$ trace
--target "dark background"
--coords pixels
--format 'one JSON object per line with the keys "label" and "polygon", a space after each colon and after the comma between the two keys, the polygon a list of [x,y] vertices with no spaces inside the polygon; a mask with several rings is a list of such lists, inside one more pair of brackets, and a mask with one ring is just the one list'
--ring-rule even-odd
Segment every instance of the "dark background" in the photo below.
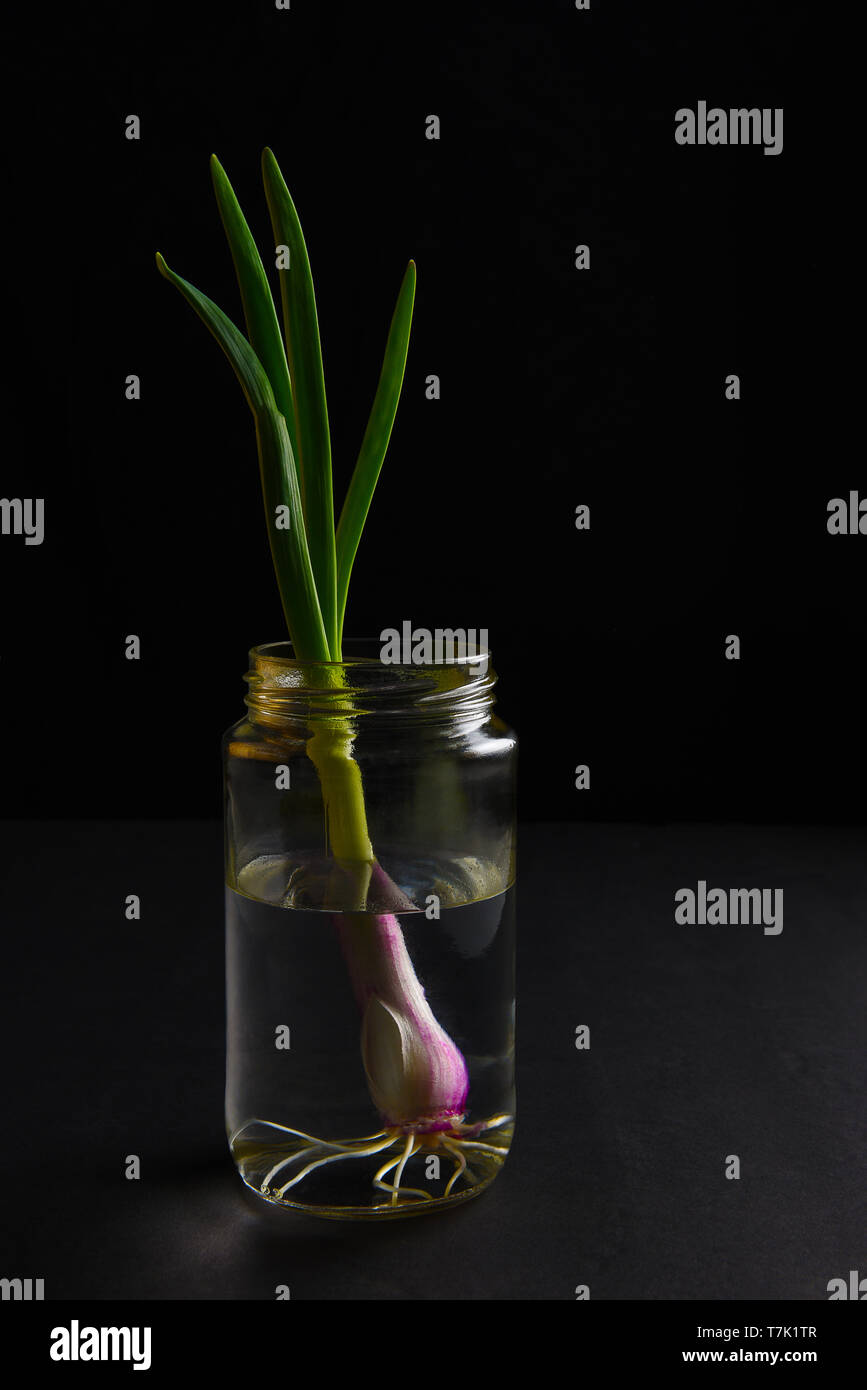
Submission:
{"label": "dark background", "polygon": [[[255,4],[43,7],[6,27],[3,308],[8,364],[1,496],[46,498],[45,544],[0,537],[3,970],[0,1027],[7,1137],[3,1152],[0,1276],[45,1277],[48,1299],[270,1299],[283,1282],[297,1299],[571,1299],[582,1282],[595,1300],[818,1300],[853,1268],[864,1276],[864,603],[865,538],[827,535],[827,500],[865,489],[853,284],[862,260],[848,105],[847,36],[810,4],[535,4],[399,6],[295,0],[289,13]],[[208,154],[219,154],[263,248],[271,241],[258,165],[262,145],[274,147],[301,214],[316,279],[340,503],[367,418],[395,295],[410,254],[420,274],[404,399],[352,580],[348,635],[401,625],[487,627],[500,679],[500,708],[522,737],[519,886],[518,1126],[513,1157],[486,1198],[428,1224],[269,1223],[244,1205],[221,1125],[224,1021],[219,737],[241,714],[247,648],[285,635],[264,527],[252,420],[221,352],[153,264],[155,251],[238,319],[241,309],[209,179]],[[672,921],[673,892],[698,880],[785,888],[786,929],[681,927]],[[784,108],[784,149],[677,147],[673,113],[699,102]],[[143,1182],[124,1181],[126,1154],[142,1155]],[[142,923],[121,918],[129,892],[142,896]],[[592,790],[573,790],[575,763],[590,763]],[[142,377],[142,401],[123,399],[127,373]],[[574,270],[574,247],[590,243],[591,271]],[[724,660],[726,634],[742,637],[741,661]],[[142,638],[142,661],[123,659],[128,633]],[[573,529],[580,502],[592,507],[590,533]],[[442,400],[424,400],[427,374],[441,376]],[[729,1153],[742,1156],[742,1180],[724,1180]],[[741,376],[742,400],[723,399],[730,372]],[[592,1028],[590,1052],[572,1046],[580,1022]],[[141,116],[141,141],[123,138],[130,113]],[[443,122],[438,144],[423,135],[429,113]]]}
{"label": "dark background", "polygon": [[[331,419],[338,509],[367,419],[394,299],[408,256],[418,261],[418,293],[404,398],[354,572],[346,633],[364,637],[399,624],[488,628],[503,712],[522,737],[521,814],[525,819],[863,821],[864,538],[827,535],[827,500],[866,485],[859,450],[840,423],[855,373],[838,316],[848,300],[849,186],[834,173],[843,121],[821,45],[828,37],[811,4],[601,4],[387,6],[294,1],[288,13],[263,2],[241,6],[86,6],[12,29],[6,54],[17,95],[7,122],[5,325],[13,350],[1,495],[46,498],[45,544],[1,540],[2,608],[3,816],[57,816],[56,779],[63,776],[63,815],[136,818],[219,814],[219,734],[241,715],[247,648],[285,635],[262,515],[252,420],[221,351],[154,266],[154,250],[240,321],[240,300],[210,184],[208,154],[219,154],[263,249],[272,244],[258,161],[263,144],[274,147],[302,217],[316,282]],[[698,103],[785,108],[783,152],[675,145],[673,113]],[[575,763],[591,765],[591,791],[573,790]],[[574,270],[575,244],[591,245],[591,271]],[[590,533],[574,531],[575,506],[591,505]],[[124,660],[126,634],[141,636],[142,661]],[[741,662],[723,658],[726,634],[741,636]],[[743,399],[725,401],[724,378],[739,373]],[[142,400],[125,401],[126,374],[141,376]],[[442,400],[425,400],[427,374],[441,376]],[[143,122],[140,142],[123,137],[129,113]],[[441,141],[425,140],[425,116],[441,119]]]}

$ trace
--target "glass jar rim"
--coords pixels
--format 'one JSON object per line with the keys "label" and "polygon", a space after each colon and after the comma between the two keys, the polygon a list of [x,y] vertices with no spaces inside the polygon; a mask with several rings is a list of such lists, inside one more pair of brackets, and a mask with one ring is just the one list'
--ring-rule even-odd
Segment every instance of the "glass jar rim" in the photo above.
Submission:
{"label": "glass jar rim", "polygon": [[345,639],[343,660],[337,661],[296,657],[290,640],[260,644],[250,649],[246,703],[254,715],[273,723],[297,716],[329,717],[344,711],[352,717],[376,715],[377,725],[390,716],[402,719],[476,719],[491,708],[496,675],[490,664],[490,652],[460,653],[448,661],[411,663],[382,661],[383,641],[372,638]]}
{"label": "glass jar rim", "polygon": [[[384,665],[414,672],[430,667],[453,666],[475,672],[480,664],[490,663],[491,654],[489,650],[469,653],[459,653],[442,661],[422,662],[384,662],[382,658],[383,641],[381,637],[344,638],[342,644],[344,655],[339,661],[294,656],[293,643],[288,639],[256,645],[249,650],[251,658],[262,657],[296,667],[334,667],[367,665],[378,668]],[[453,636],[458,630],[438,629],[434,631]],[[442,645],[448,645],[444,637]]]}

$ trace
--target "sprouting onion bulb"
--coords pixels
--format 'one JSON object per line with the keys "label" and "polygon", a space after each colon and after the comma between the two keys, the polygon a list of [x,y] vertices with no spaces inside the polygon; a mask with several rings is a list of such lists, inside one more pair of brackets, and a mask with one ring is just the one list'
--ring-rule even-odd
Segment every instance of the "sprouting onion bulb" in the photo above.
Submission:
{"label": "sprouting onion bulb", "polygon": [[[230,361],[254,417],[269,540],[284,613],[295,654],[301,660],[323,663],[324,679],[340,689],[343,627],[351,572],[396,415],[406,363],[416,282],[414,261],[409,261],[397,298],[372,408],[336,529],[334,523],[330,435],[315,295],[307,250],[295,207],[272,151],[264,149],[261,170],[276,245],[286,251],[278,258],[283,334],[261,256],[227,177],[215,155],[210,159],[213,185],[239,283],[247,336],[210,300],[157,256],[158,271],[180,291],[212,333]],[[460,1147],[468,1137],[507,1119],[473,1127],[462,1124],[470,1080],[462,1052],[435,1019],[410,958],[397,916],[366,913],[370,880],[389,885],[398,912],[402,896],[376,861],[368,833],[360,770],[352,755],[351,702],[335,704],[339,712],[319,722],[306,747],[322,784],[332,854],[346,869],[355,894],[335,921],[362,1016],[361,1051],[370,1094],[386,1128],[378,1134],[344,1144],[309,1139],[311,1160],[276,1192],[280,1197],[316,1167],[358,1154],[375,1153],[408,1136],[400,1157],[380,1168],[374,1185],[391,1193],[394,1204],[409,1191],[424,1199],[429,1193],[399,1187],[404,1165],[415,1149],[441,1142],[457,1164],[447,1192],[467,1167]],[[292,1157],[276,1165],[267,1181],[293,1161]],[[288,527],[275,525],[279,508],[289,521]],[[389,1185],[383,1177],[394,1168],[397,1174]],[[505,1152],[477,1142],[469,1147]]]}
{"label": "sprouting onion bulb", "polygon": [[469,1077],[463,1054],[437,1021],[413,967],[397,916],[387,914],[358,920],[351,914],[337,917],[339,935],[362,1016],[362,1056],[371,1097],[386,1124],[419,1133],[451,1129],[462,1121],[469,1088]]}

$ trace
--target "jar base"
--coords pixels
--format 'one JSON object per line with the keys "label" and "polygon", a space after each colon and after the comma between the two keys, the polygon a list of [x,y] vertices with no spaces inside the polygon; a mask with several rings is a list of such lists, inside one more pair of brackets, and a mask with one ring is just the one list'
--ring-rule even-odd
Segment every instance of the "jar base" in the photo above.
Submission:
{"label": "jar base", "polygon": [[494,1180],[495,1174],[480,1182],[476,1186],[451,1195],[447,1198],[432,1198],[430,1202],[407,1203],[394,1206],[384,1202],[375,1206],[336,1206],[332,1207],[264,1196],[261,1191],[242,1176],[242,1180],[256,1207],[300,1213],[331,1221],[380,1221],[397,1220],[427,1215],[455,1207],[480,1195]]}
{"label": "jar base", "polygon": [[496,1178],[508,1152],[515,1123],[511,1115],[499,1115],[479,1124],[431,1134],[387,1130],[353,1139],[327,1140],[258,1119],[247,1124],[229,1141],[233,1158],[246,1188],[263,1204],[336,1220],[390,1220],[425,1214],[461,1204],[482,1192]]}

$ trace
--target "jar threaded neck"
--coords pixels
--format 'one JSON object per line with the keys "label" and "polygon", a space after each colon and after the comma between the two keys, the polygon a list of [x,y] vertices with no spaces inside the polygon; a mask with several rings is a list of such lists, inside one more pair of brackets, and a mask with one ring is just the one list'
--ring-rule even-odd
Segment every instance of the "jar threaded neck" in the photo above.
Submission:
{"label": "jar threaded neck", "polygon": [[299,660],[290,642],[270,643],[251,648],[245,700],[252,719],[271,724],[300,721],[306,724],[343,717],[373,723],[377,726],[444,723],[459,725],[486,719],[493,707],[496,676],[488,654],[461,656],[449,662],[411,665],[382,662],[377,642],[345,642],[348,654],[343,661]]}

